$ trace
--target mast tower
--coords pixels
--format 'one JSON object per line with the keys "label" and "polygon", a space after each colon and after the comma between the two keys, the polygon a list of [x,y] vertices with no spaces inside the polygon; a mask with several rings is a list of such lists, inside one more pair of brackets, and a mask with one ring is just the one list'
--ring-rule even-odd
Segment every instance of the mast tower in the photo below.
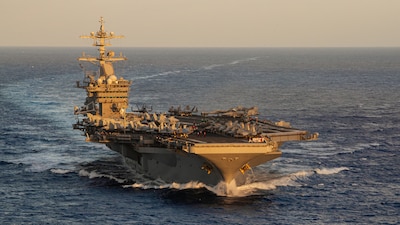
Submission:
{"label": "mast tower", "polygon": [[99,71],[85,71],[86,81],[82,87],[78,82],[78,87],[85,88],[87,92],[87,96],[84,110],[78,110],[82,113],[89,113],[107,118],[116,119],[120,118],[127,108],[128,104],[129,88],[132,82],[124,79],[121,77],[118,79],[114,71],[113,62],[127,60],[127,58],[121,54],[117,57],[113,51],[107,51],[105,46],[111,46],[109,40],[114,39],[125,38],[121,35],[116,35],[112,32],[106,32],[104,26],[104,21],[102,16],[99,21],[101,26],[97,32],[91,32],[89,36],[85,35],[79,37],[84,39],[88,38],[93,39],[93,46],[98,47],[99,54],[98,57],[89,56],[84,53],[77,59],[80,61],[85,61],[90,62],[99,66]]}

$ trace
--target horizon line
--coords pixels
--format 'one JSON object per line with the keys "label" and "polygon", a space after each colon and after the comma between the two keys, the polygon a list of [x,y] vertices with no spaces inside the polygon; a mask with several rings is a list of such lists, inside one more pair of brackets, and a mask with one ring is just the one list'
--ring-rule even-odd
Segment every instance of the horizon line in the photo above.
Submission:
{"label": "horizon line", "polygon": [[[400,44],[399,46],[111,46],[111,48],[172,48],[193,48],[197,49],[206,48],[261,48],[400,48]],[[97,47],[95,46],[89,45],[91,46],[76,45],[70,46],[66,45],[64,46],[48,45],[50,46],[42,45],[0,45],[1,48],[8,48],[6,47],[15,48],[19,47],[26,48],[80,48],[85,47],[83,48],[88,48]]]}

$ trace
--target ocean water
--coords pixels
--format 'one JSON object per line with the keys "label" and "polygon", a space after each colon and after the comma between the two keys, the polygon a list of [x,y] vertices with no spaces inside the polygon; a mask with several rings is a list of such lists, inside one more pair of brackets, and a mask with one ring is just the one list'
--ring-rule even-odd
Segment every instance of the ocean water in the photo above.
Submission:
{"label": "ocean water", "polygon": [[74,121],[73,106],[82,104],[85,98],[84,90],[74,87],[75,81],[82,80],[83,74],[76,59],[83,51],[96,55],[95,49],[65,48],[2,48],[0,58],[0,133],[0,224],[399,224],[400,217],[400,48],[342,48],[290,49],[286,48],[244,49],[171,49],[114,48],[115,52],[123,51],[129,60],[115,65],[117,74],[134,82],[130,95],[130,103],[133,109],[141,105],[153,106],[153,111],[166,112],[171,105],[196,105],[200,111],[224,109],[240,105],[249,107],[257,104],[263,117],[276,121],[283,120],[291,122],[292,126],[320,133],[319,141],[286,143],[282,147],[282,157],[253,169],[249,176],[250,184],[239,187],[232,187],[229,195],[220,192],[218,187],[209,187],[196,182],[184,184],[166,183],[160,180],[151,180],[125,166],[119,155],[98,144],[86,143],[80,132],[72,129]]}

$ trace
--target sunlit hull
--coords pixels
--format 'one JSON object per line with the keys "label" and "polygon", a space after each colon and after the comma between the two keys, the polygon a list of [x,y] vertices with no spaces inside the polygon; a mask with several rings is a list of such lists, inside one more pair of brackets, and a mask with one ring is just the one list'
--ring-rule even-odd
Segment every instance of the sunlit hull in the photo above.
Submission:
{"label": "sunlit hull", "polygon": [[107,143],[108,147],[124,156],[128,165],[135,169],[136,171],[140,171],[147,175],[153,179],[161,179],[167,182],[187,183],[191,181],[200,182],[212,186],[216,185],[222,181],[228,184],[234,179],[237,185],[245,184],[246,179],[246,172],[251,168],[281,156],[281,152],[277,150],[273,150],[271,146],[265,145],[261,146],[245,144],[241,146],[233,146],[236,144],[226,144],[223,148],[220,143],[218,146],[199,146],[192,148],[193,153],[164,148],[150,147],[142,147],[136,150],[131,145],[114,143]]}

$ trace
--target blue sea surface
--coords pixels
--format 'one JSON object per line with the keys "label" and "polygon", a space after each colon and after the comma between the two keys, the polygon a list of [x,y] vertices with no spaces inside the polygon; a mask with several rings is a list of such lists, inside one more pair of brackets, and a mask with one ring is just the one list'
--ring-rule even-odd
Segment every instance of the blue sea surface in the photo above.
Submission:
{"label": "blue sea surface", "polygon": [[171,105],[196,106],[201,111],[232,108],[239,105],[250,107],[259,106],[260,118],[289,121],[292,126],[320,133],[318,141],[285,143],[282,147],[283,156],[253,169],[249,175],[250,183],[239,187],[231,187],[231,192],[227,197],[215,187],[210,187],[194,182],[181,184],[152,180],[126,166],[119,155],[100,144],[87,143],[80,132],[71,128],[75,120],[73,109],[75,105],[82,105],[85,99],[84,89],[75,88],[75,81],[83,79],[83,73],[76,58],[84,51],[96,55],[96,49],[2,47],[0,58],[0,133],[0,224],[399,224],[400,218],[400,48],[261,48],[238,49],[220,48],[201,49],[145,48],[114,48],[115,52],[123,51],[129,60],[115,64],[116,74],[134,82],[129,96],[132,109],[142,105],[153,106],[153,111],[166,112]]}

